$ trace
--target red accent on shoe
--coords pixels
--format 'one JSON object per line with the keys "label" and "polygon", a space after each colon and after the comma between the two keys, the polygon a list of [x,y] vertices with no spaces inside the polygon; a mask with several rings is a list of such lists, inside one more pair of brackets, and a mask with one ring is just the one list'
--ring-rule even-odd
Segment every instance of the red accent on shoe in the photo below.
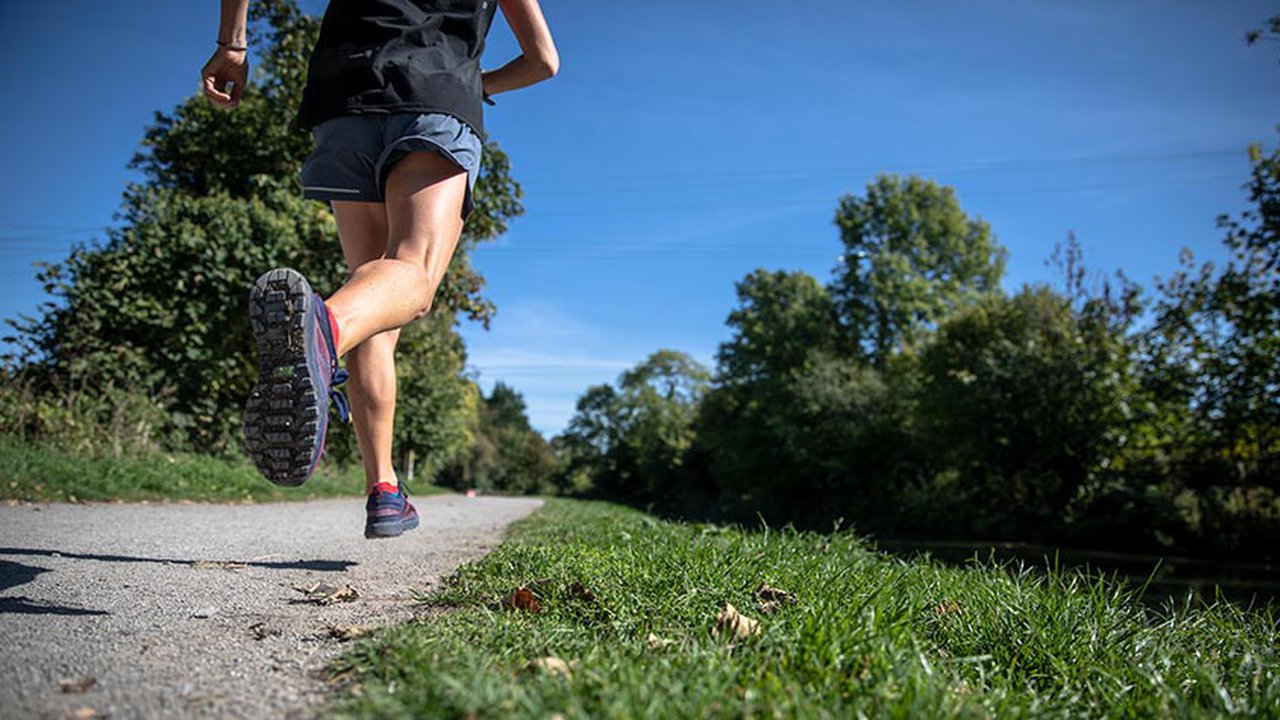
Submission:
{"label": "red accent on shoe", "polygon": [[374,487],[373,492],[380,492],[394,494],[398,493],[398,485],[384,482],[379,482]]}
{"label": "red accent on shoe", "polygon": [[[333,313],[328,309],[327,305],[323,305],[329,324],[334,345],[335,353],[340,345],[339,334],[340,336],[339,327]],[[332,358],[335,366],[337,362],[337,358]]]}

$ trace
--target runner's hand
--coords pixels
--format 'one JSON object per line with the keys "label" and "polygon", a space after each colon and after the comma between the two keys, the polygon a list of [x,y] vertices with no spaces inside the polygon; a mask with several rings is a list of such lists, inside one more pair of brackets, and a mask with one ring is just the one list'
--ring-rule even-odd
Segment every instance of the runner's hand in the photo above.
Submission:
{"label": "runner's hand", "polygon": [[203,90],[206,97],[214,104],[221,107],[234,108],[239,105],[242,93],[248,78],[247,51],[218,47],[201,72]]}

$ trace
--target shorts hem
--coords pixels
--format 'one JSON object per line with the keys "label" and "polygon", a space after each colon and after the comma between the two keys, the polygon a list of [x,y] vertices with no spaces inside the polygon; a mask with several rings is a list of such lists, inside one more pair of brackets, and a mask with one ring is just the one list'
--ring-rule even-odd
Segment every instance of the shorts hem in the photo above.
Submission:
{"label": "shorts hem", "polygon": [[382,202],[382,199],[374,197],[369,193],[364,191],[350,191],[343,189],[313,186],[303,186],[303,196],[307,199],[329,202],[335,200],[342,201],[365,202]]}
{"label": "shorts hem", "polygon": [[[461,218],[465,221],[473,209],[472,187],[476,178],[471,170],[450,150],[435,140],[423,135],[408,135],[399,138],[384,148],[375,165],[379,196],[385,199],[385,183],[390,170],[387,162],[395,153],[401,153],[391,165],[403,158],[403,155],[416,151],[433,152],[453,163],[467,175],[467,186],[461,211]],[[422,147],[403,147],[406,145],[417,145]]]}

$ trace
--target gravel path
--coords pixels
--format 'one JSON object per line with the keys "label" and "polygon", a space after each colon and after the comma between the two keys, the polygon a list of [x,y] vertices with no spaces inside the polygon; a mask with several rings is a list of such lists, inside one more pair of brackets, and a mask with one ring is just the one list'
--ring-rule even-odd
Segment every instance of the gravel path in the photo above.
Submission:
{"label": "gravel path", "polygon": [[[28,504],[0,508],[0,717],[140,717],[207,716],[256,717],[309,716],[326,691],[318,671],[345,646],[329,629],[401,622],[420,612],[412,593],[430,589],[460,564],[481,556],[497,544],[507,524],[530,513],[541,501],[515,498],[466,498],[448,495],[417,498],[423,526],[395,540],[365,541],[361,498],[240,506],[186,504],[138,505],[62,505]],[[295,585],[354,586],[360,597],[326,606],[307,601]],[[92,684],[81,693],[76,683]]]}

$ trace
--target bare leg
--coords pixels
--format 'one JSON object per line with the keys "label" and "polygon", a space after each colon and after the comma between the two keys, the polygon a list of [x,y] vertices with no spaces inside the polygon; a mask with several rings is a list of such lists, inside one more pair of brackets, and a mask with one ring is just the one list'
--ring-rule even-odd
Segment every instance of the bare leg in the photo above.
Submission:
{"label": "bare leg", "polygon": [[[396,380],[394,353],[399,334],[399,329],[378,333],[352,349],[347,355],[347,368],[350,373],[348,392],[352,417],[366,477],[366,493],[372,492],[377,482],[396,484],[396,479],[392,460],[393,426],[396,397]],[[367,263],[380,260],[386,255],[388,232],[385,204],[375,203],[334,201],[332,205],[348,267],[353,271]]]}
{"label": "bare leg", "polygon": [[431,152],[414,152],[399,161],[388,176],[385,203],[388,226],[387,256],[359,265],[345,285],[325,302],[339,326],[338,355],[344,355],[377,333],[400,328],[427,312],[456,247],[462,227],[461,210],[467,187],[466,172],[453,163]]}

